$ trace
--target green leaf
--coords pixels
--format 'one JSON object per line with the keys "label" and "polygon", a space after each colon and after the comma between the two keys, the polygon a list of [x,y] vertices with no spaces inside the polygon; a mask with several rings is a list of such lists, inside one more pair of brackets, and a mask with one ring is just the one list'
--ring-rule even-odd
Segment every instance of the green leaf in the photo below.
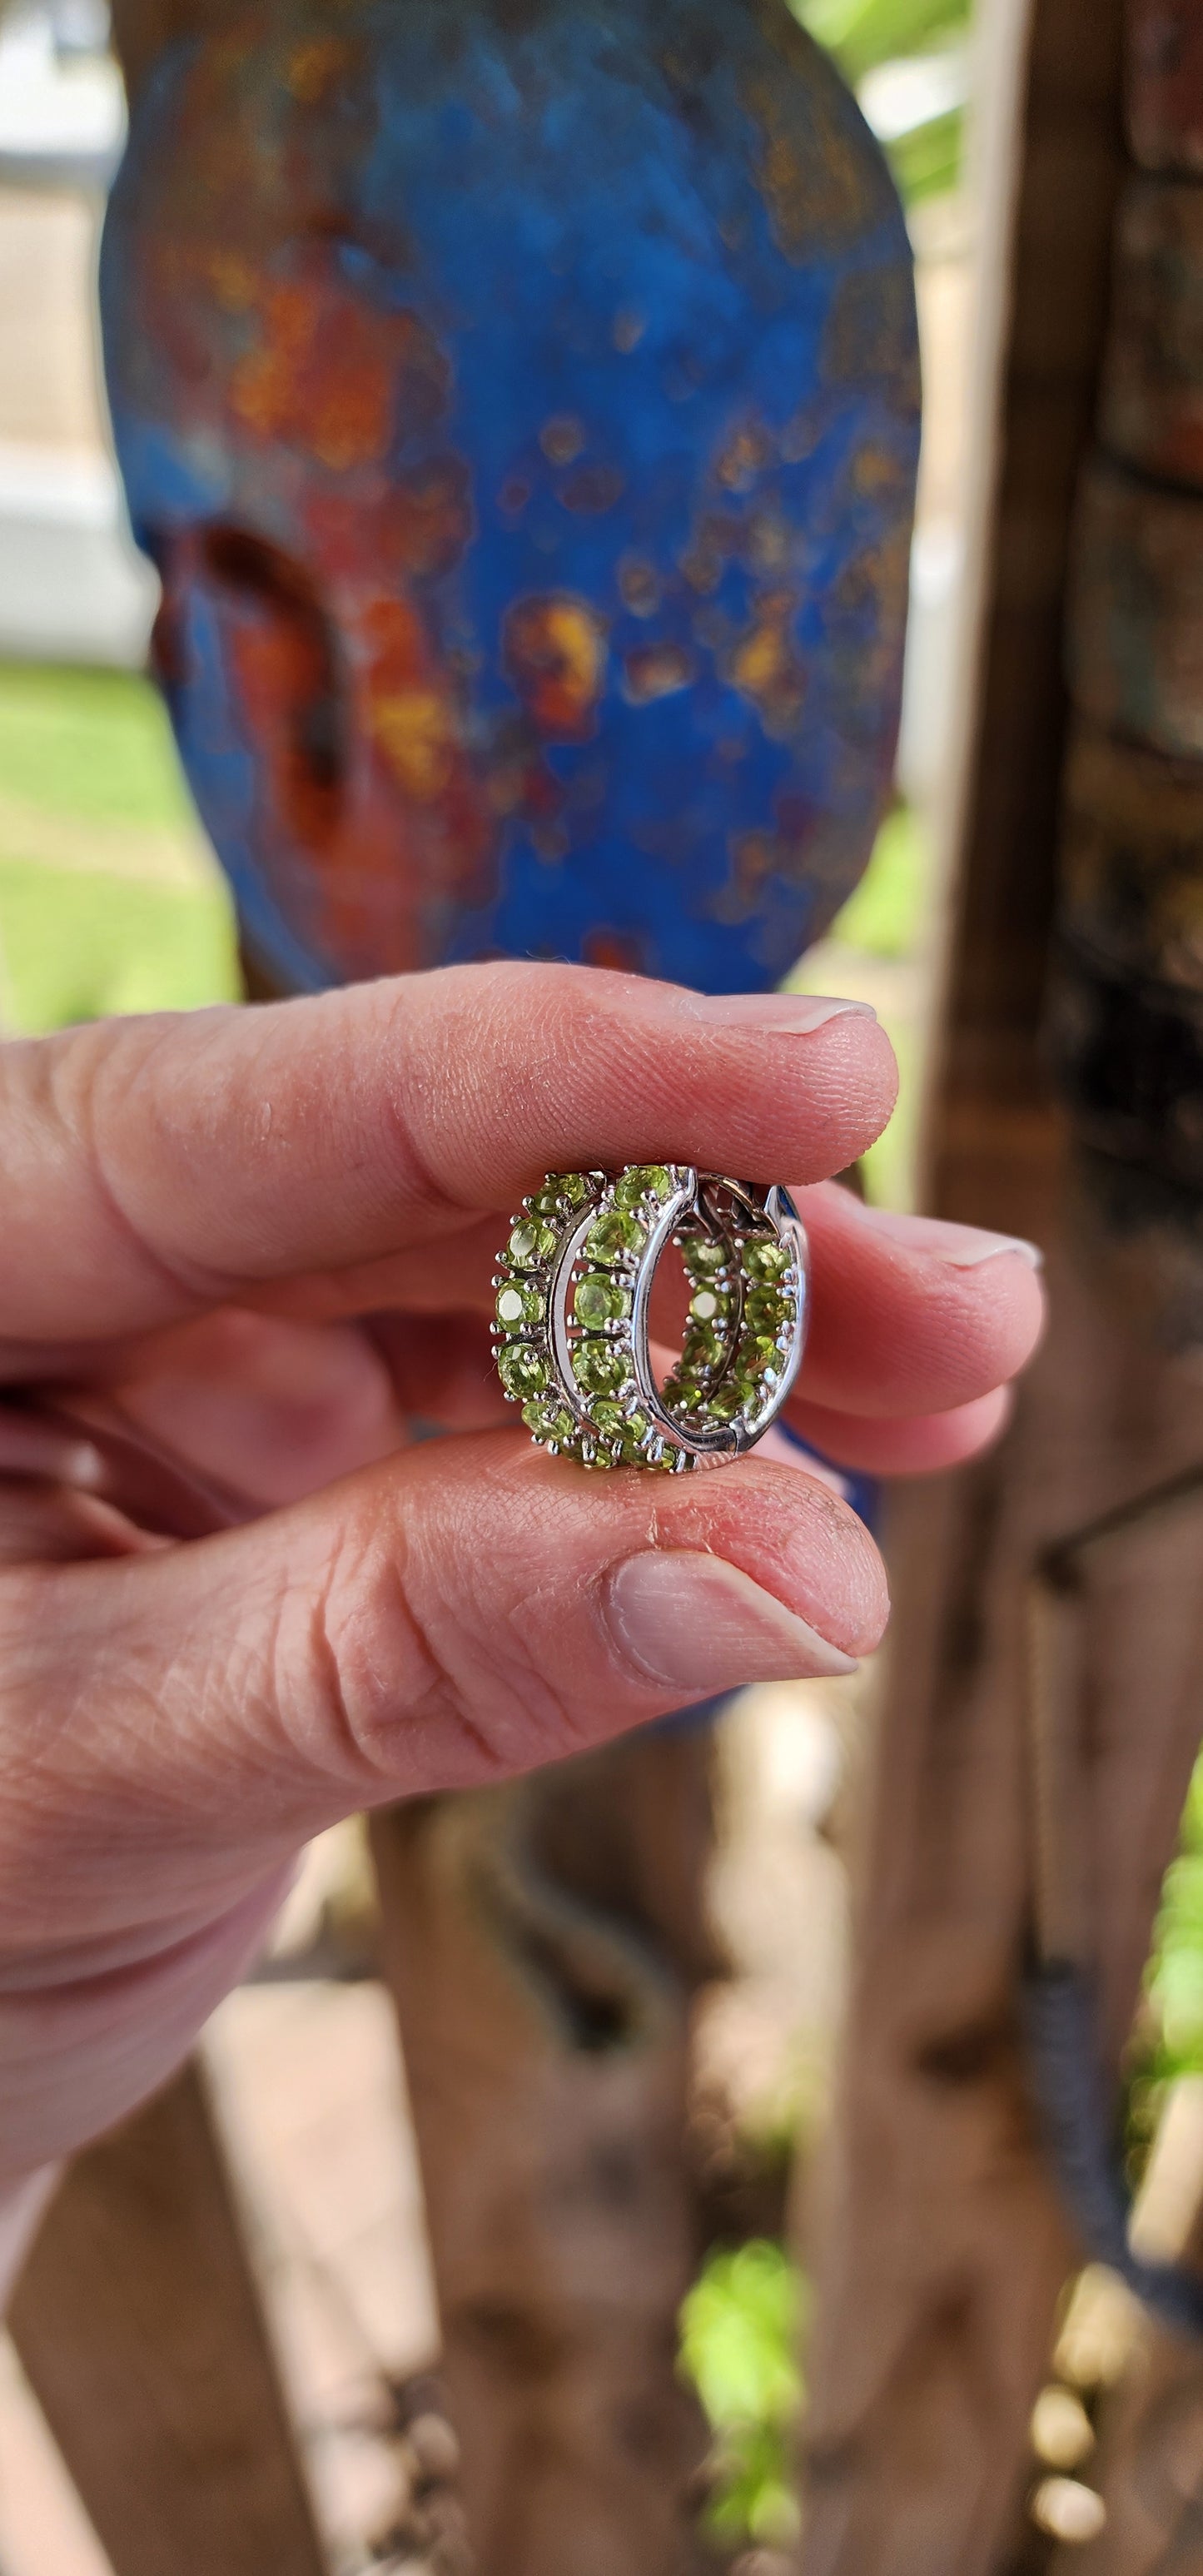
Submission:
{"label": "green leaf", "polygon": [[854,85],[878,65],[923,51],[969,30],[972,0],[794,0],[797,15],[810,33],[834,55],[846,77]]}

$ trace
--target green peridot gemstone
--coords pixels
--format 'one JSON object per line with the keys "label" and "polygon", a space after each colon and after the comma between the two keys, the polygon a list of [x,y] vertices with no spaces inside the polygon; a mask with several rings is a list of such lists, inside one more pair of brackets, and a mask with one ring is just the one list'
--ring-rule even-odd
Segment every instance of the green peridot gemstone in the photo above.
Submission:
{"label": "green peridot gemstone", "polygon": [[608,1399],[598,1397],[590,1405],[590,1420],[597,1432],[606,1440],[617,1444],[622,1462],[633,1463],[642,1458],[641,1442],[648,1429],[647,1417],[641,1412],[625,1415],[621,1406]]}
{"label": "green peridot gemstone", "polygon": [[689,1369],[711,1368],[717,1364],[723,1353],[723,1340],[712,1323],[690,1323],[685,1335],[683,1346],[683,1361]]}
{"label": "green peridot gemstone", "polygon": [[705,1408],[707,1417],[718,1422],[731,1422],[742,1409],[742,1401],[739,1384],[730,1382],[717,1391],[708,1401]]}
{"label": "green peridot gemstone", "polygon": [[705,1390],[682,1374],[668,1378],[662,1390],[662,1400],[671,1411],[682,1413],[697,1412],[705,1403]]}
{"label": "green peridot gemstone", "polygon": [[630,1373],[627,1355],[619,1348],[605,1341],[588,1341],[579,1346],[573,1357],[573,1371],[578,1383],[592,1395],[614,1395],[627,1383]]}
{"label": "green peridot gemstone", "polygon": [[774,1338],[767,1334],[748,1334],[741,1338],[737,1354],[737,1366],[742,1375],[752,1377],[760,1375],[777,1365],[781,1357]]}
{"label": "green peridot gemstone", "polygon": [[710,1287],[701,1287],[691,1300],[688,1311],[691,1318],[700,1323],[713,1323],[727,1312],[727,1300],[717,1291]]}
{"label": "green peridot gemstone", "polygon": [[621,1404],[606,1398],[599,1398],[590,1404],[590,1420],[601,1435],[609,1439],[617,1439],[625,1436],[627,1429],[627,1419]]}
{"label": "green peridot gemstone", "polygon": [[539,1323],[542,1313],[542,1299],[538,1290],[510,1280],[499,1290],[496,1301],[496,1315],[498,1323],[507,1331],[515,1331]]}
{"label": "green peridot gemstone", "polygon": [[574,1310],[576,1318],[582,1325],[595,1329],[607,1322],[626,1318],[632,1309],[630,1293],[616,1281],[599,1273],[586,1275],[577,1281],[574,1292]]}
{"label": "green peridot gemstone", "polygon": [[589,1184],[586,1177],[578,1172],[558,1175],[550,1175],[534,1197],[532,1204],[538,1214],[545,1217],[556,1217],[564,1207],[574,1209],[582,1206],[589,1194]]}
{"label": "green peridot gemstone", "polygon": [[704,1279],[714,1278],[726,1268],[727,1258],[725,1247],[720,1243],[707,1239],[691,1241],[685,1246],[683,1256],[687,1272],[692,1276]]}
{"label": "green peridot gemstone", "polygon": [[567,1408],[535,1399],[522,1407],[522,1420],[529,1430],[540,1439],[562,1444],[572,1438],[576,1427],[574,1420]]}
{"label": "green peridot gemstone", "polygon": [[556,1247],[556,1235],[547,1224],[532,1218],[520,1221],[514,1228],[509,1239],[508,1252],[510,1258],[519,1269],[532,1269],[550,1258]]}
{"label": "green peridot gemstone", "polygon": [[632,1215],[614,1209],[598,1219],[586,1237],[585,1252],[591,1261],[610,1267],[626,1253],[637,1251],[645,1239],[645,1230]]}
{"label": "green peridot gemstone", "polygon": [[547,1387],[549,1380],[548,1365],[535,1349],[528,1345],[516,1343],[507,1346],[499,1353],[497,1363],[498,1373],[504,1386],[511,1395],[521,1398],[537,1396]]}
{"label": "green peridot gemstone", "polygon": [[777,1333],[791,1316],[792,1309],[788,1300],[776,1289],[761,1287],[750,1291],[746,1297],[744,1311],[746,1321],[755,1332]]}
{"label": "green peridot gemstone", "polygon": [[618,1180],[614,1192],[615,1206],[625,1210],[638,1208],[646,1198],[666,1199],[671,1195],[672,1181],[668,1168],[661,1166],[637,1166],[626,1169]]}
{"label": "green peridot gemstone", "polygon": [[742,1266],[748,1278],[759,1283],[770,1284],[783,1278],[791,1266],[791,1256],[787,1248],[776,1239],[768,1238],[745,1243],[742,1253]]}

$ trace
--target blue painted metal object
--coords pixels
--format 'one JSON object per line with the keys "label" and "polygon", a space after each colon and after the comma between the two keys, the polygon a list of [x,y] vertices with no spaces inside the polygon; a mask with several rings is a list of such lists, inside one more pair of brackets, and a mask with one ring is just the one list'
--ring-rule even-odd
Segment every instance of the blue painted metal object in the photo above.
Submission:
{"label": "blue painted metal object", "polygon": [[773,983],[826,925],[861,873],[892,774],[918,425],[918,383],[910,258],[893,186],[852,99],[779,0],[410,0],[292,3],[167,51],[141,98],[108,218],[102,272],[105,348],[116,438],[136,532],[164,576],[158,660],[187,770],[261,969],[285,990],[493,953],[625,964],[721,991]]}

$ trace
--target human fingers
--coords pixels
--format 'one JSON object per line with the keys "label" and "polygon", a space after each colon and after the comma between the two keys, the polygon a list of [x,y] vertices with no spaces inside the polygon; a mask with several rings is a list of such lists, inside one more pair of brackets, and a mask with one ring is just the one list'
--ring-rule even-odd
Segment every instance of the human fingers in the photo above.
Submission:
{"label": "human fingers", "polygon": [[801,1424],[801,1408],[812,1403],[846,1415],[892,1419],[939,1413],[974,1402],[1014,1376],[1028,1359],[1041,1331],[1043,1308],[1036,1247],[978,1229],[865,1206],[844,1189],[829,1185],[795,1193],[811,1246],[810,1325],[795,1417]]}
{"label": "human fingers", "polygon": [[135,1899],[140,1909],[199,1901],[244,1855],[262,1865],[338,1814],[363,1803],[512,1774],[742,1681],[838,1669],[877,1638],[885,1615],[884,1578],[872,1543],[857,1518],[810,1478],[752,1460],[712,1476],[668,1480],[634,1471],[594,1477],[503,1432],[421,1446],[287,1511],[199,1542],[116,1563],[25,1570],[0,1585],[5,1650],[0,1725],[0,1949],[10,1937],[18,1889],[26,1939],[31,1906],[46,1938],[63,1938],[65,1885],[77,1914],[85,1899],[79,1870],[63,1872],[64,1850],[86,1853],[92,1932]]}
{"label": "human fingers", "polygon": [[925,1475],[960,1465],[990,1446],[1004,1428],[1011,1409],[1010,1389],[1001,1386],[967,1404],[939,1413],[910,1418],[872,1418],[803,1403],[793,1408],[791,1426],[824,1457],[837,1465],[868,1475],[889,1477]]}
{"label": "human fingers", "polygon": [[115,1350],[111,1365],[93,1370],[86,1402],[86,1416],[100,1429],[106,1422],[147,1435],[163,1450],[246,1501],[248,1513],[292,1501],[392,1452],[408,1438],[404,1414],[387,1361],[368,1334],[349,1324],[313,1325],[225,1307],[215,1313]]}
{"label": "human fingers", "polygon": [[796,996],[706,998],[669,986],[583,968],[510,964],[449,969],[262,1008],[90,1024],[49,1040],[13,1042],[0,1051],[0,1151],[10,1188],[0,1266],[0,1327],[13,1373],[30,1367],[29,1346],[147,1330],[297,1274],[375,1262],[410,1241],[452,1234],[490,1208],[506,1208],[546,1169],[670,1158],[770,1181],[788,1169],[810,1180],[837,1168],[879,1131],[892,1105],[896,1072],[887,1039],[860,1006]]}

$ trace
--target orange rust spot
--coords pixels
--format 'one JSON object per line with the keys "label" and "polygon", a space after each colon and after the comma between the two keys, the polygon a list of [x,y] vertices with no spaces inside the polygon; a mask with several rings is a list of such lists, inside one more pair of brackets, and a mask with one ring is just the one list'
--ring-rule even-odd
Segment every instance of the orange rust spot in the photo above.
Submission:
{"label": "orange rust spot", "polygon": [[761,77],[747,84],[746,105],[763,138],[757,176],[777,244],[792,263],[813,257],[817,248],[855,239],[885,195],[880,181],[865,159],[842,114],[834,75],[827,81],[812,72],[805,121],[796,118],[792,85]]}
{"label": "orange rust spot", "polygon": [[215,250],[208,254],[204,263],[208,281],[219,305],[228,312],[248,310],[254,303],[258,285],[258,276],[253,264],[239,254]]}
{"label": "orange rust spot", "polygon": [[579,466],[566,480],[559,490],[558,497],[564,507],[580,515],[602,515],[614,506],[624,491],[624,477],[615,468],[602,465]]}
{"label": "orange rust spot", "polygon": [[313,39],[297,47],[290,57],[285,74],[286,84],[292,96],[302,105],[313,105],[319,102],[335,76],[345,65],[348,50],[345,44],[334,38]]}
{"label": "orange rust spot", "polygon": [[539,730],[555,739],[584,739],[591,730],[605,666],[605,639],[600,623],[587,603],[562,593],[520,600],[507,611],[503,635],[503,665]]}
{"label": "orange rust spot", "polygon": [[718,459],[716,470],[718,480],[729,490],[743,492],[749,490],[770,459],[771,451],[766,433],[758,425],[740,429],[734,434]]}
{"label": "orange rust spot", "polygon": [[730,676],[736,688],[756,705],[767,728],[775,733],[788,728],[800,712],[806,679],[794,647],[791,625],[794,603],[791,593],[779,591],[766,594],[757,604],[754,622],[736,647],[731,659]]}
{"label": "orange rust spot", "polygon": [[677,692],[691,685],[696,673],[691,657],[682,647],[665,642],[632,649],[623,660],[624,693],[633,703],[644,704]]}
{"label": "orange rust spot", "polygon": [[558,415],[546,421],[539,435],[539,445],[552,465],[561,466],[572,463],[581,453],[586,443],[586,434],[581,420],[571,415]]}
{"label": "orange rust spot", "polygon": [[638,943],[631,934],[605,927],[598,927],[587,934],[582,945],[585,962],[608,970],[627,973],[643,971],[644,961]]}
{"label": "orange rust spot", "polygon": [[408,796],[425,805],[442,797],[450,779],[458,744],[458,731],[453,710],[436,690],[419,688],[371,700],[371,727],[389,766]]}
{"label": "orange rust spot", "polygon": [[661,583],[654,565],[644,558],[626,554],[620,561],[617,575],[620,597],[629,612],[641,618],[653,615],[661,601]]}
{"label": "orange rust spot", "polygon": [[265,440],[278,439],[307,451],[336,473],[381,460],[387,449],[395,415],[408,427],[428,427],[446,404],[448,368],[432,335],[412,314],[377,312],[355,301],[322,263],[311,276],[259,287],[260,341],[232,371],[230,407],[250,430]]}

